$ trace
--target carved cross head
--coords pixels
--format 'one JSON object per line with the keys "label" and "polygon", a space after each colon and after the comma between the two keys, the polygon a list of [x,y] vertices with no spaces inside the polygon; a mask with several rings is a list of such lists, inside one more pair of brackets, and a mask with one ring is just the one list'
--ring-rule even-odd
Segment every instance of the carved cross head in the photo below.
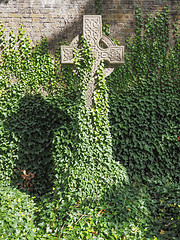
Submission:
{"label": "carved cross head", "polygon": [[[114,42],[108,37],[106,35],[102,34],[102,20],[100,15],[84,15],[83,18],[83,35],[86,40],[91,44],[91,48],[94,54],[94,61],[92,71],[92,78],[88,84],[88,88],[86,93],[87,99],[87,106],[90,107],[92,103],[92,95],[95,87],[94,84],[94,77],[93,77],[99,65],[102,60],[106,61],[108,63],[108,67],[106,67],[104,71],[105,73],[105,77],[107,77],[114,69],[114,65],[116,64],[120,64],[124,63],[124,46],[116,46]],[[74,48],[78,48],[79,42],[79,36],[76,36],[73,40],[69,46],[61,46],[61,63],[66,64],[73,64],[74,62]]]}

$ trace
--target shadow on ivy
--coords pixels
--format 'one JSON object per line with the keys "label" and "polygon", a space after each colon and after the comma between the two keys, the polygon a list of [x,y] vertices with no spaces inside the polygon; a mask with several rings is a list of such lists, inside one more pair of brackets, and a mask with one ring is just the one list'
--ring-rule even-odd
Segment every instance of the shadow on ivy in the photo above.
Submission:
{"label": "shadow on ivy", "polygon": [[57,129],[61,127],[66,118],[60,110],[52,105],[51,102],[46,101],[42,96],[38,95],[25,95],[19,102],[18,111],[10,116],[7,122],[7,128],[11,133],[13,141],[15,140],[17,145],[17,158],[15,162],[15,166],[13,178],[12,182],[15,186],[31,195],[37,195],[41,196],[48,192],[52,190],[53,185],[55,177],[55,167],[54,160],[52,154],[52,146],[54,133]]}

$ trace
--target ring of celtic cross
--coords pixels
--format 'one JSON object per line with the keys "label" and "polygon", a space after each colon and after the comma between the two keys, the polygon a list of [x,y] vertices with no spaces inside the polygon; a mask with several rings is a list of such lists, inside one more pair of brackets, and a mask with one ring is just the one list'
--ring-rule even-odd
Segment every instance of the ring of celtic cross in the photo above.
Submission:
{"label": "ring of celtic cross", "polygon": [[[94,55],[94,60],[91,75],[91,79],[88,84],[86,93],[87,101],[87,106],[90,107],[92,103],[92,100],[93,92],[95,88],[95,82],[94,75],[97,70],[99,65],[101,61],[105,61],[109,64],[105,67],[104,71],[105,77],[106,77],[112,73],[114,69],[114,65],[124,63],[124,46],[116,46],[116,44],[107,36],[103,34],[102,33],[102,20],[100,15],[84,15],[83,18],[83,35],[86,40],[91,46],[92,51]],[[68,46],[61,46],[61,63],[72,64],[74,63],[74,49],[78,49],[79,47],[79,43],[80,37],[76,36],[72,41],[70,45]]]}

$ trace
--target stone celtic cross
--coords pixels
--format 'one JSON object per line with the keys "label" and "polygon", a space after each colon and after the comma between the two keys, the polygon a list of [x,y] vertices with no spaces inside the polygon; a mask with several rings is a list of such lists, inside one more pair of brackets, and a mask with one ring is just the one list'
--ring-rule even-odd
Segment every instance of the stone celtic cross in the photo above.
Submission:
{"label": "stone celtic cross", "polygon": [[[110,38],[103,34],[102,33],[102,20],[100,15],[84,15],[83,18],[83,35],[87,42],[91,44],[91,48],[93,53],[94,53],[94,61],[91,75],[91,79],[88,84],[86,93],[87,103],[87,107],[90,107],[92,104],[92,100],[93,92],[95,88],[95,82],[94,75],[102,59],[108,63],[108,67],[104,68],[105,76],[106,78],[114,69],[114,65],[124,63],[124,47],[122,46],[116,46]],[[73,64],[74,62],[74,49],[79,47],[79,36],[76,36],[73,40],[69,46],[61,46],[61,63],[66,64]]]}

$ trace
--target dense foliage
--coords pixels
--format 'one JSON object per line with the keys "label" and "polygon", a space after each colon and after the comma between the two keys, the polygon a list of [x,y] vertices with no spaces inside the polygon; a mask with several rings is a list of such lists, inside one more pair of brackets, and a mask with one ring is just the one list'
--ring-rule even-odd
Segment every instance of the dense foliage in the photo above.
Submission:
{"label": "dense foliage", "polygon": [[30,240],[35,239],[37,232],[37,228],[34,222],[35,218],[35,214],[34,214],[37,210],[37,208],[34,203],[32,198],[31,200],[25,193],[23,193],[16,189],[9,186],[4,186],[2,182],[1,181],[0,192],[0,233],[1,239],[7,239],[5,240],[14,239],[26,239]]}
{"label": "dense foliage", "polygon": [[[157,183],[173,181],[178,182],[180,166],[179,157],[179,104],[180,62],[180,45],[178,36],[175,32],[175,37],[174,41],[170,46],[169,37],[169,25],[168,10],[163,13],[158,13],[154,20],[150,15],[143,23],[142,13],[137,11],[137,17],[136,34],[132,42],[128,41],[127,45],[126,64],[115,70],[108,81],[110,94],[110,113],[114,158],[122,163],[127,169],[129,175],[135,179],[140,176],[143,181],[150,184]],[[122,80],[120,83],[119,78]]]}
{"label": "dense foliage", "polygon": [[24,31],[20,28],[18,34],[10,33],[9,40],[5,38],[3,26],[0,31],[0,170],[1,179],[4,183],[1,188],[1,218],[0,232],[4,239],[23,239],[23,234],[27,234],[32,239],[168,239],[179,239],[179,228],[180,190],[178,186],[180,169],[179,156],[179,117],[180,41],[176,26],[174,26],[173,38],[170,46],[170,21],[167,9],[153,17],[149,15],[146,19],[142,19],[142,14],[138,9],[136,17],[136,33],[133,39],[127,41],[126,56],[126,63],[122,66],[117,68],[105,82],[103,71],[105,65],[101,63],[95,77],[96,81],[96,88],[93,98],[93,104],[91,109],[87,109],[85,93],[93,64],[93,57],[89,44],[82,38],[79,50],[75,51],[75,68],[60,65],[60,47],[54,57],[49,54],[46,38],[42,40],[41,44],[32,47],[29,39],[24,37]]}

